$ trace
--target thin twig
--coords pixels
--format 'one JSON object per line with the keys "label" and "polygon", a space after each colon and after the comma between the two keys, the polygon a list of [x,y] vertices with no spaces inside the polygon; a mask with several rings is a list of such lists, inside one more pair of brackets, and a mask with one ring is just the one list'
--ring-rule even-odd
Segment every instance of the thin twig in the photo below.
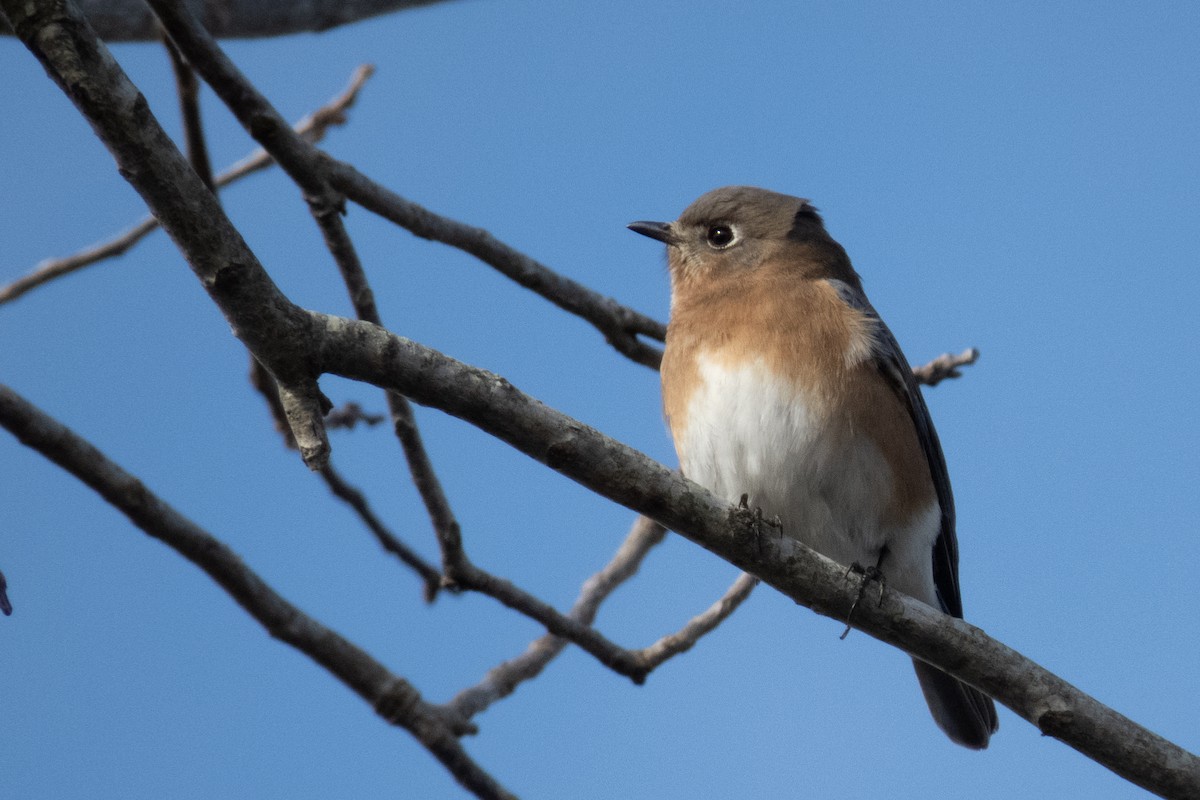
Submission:
{"label": "thin twig", "polygon": [[[459,720],[468,720],[498,701],[512,694],[520,684],[537,677],[552,660],[569,644],[569,639],[548,634],[531,642],[525,652],[490,669],[479,683],[460,692],[444,707],[447,712]],[[592,625],[600,605],[616,588],[635,574],[647,553],[665,538],[666,529],[648,518],[639,516],[612,560],[582,585],[579,596],[569,613],[569,617],[585,625]]]}
{"label": "thin twig", "polygon": [[[386,396],[394,432],[401,445],[411,476],[425,507],[434,529],[437,540],[445,547],[445,543],[456,541],[461,548],[460,528],[428,453],[424,446],[411,404],[401,395],[389,391]],[[321,209],[312,204],[314,215],[323,232],[326,244],[338,267],[359,319],[382,326],[383,322],[363,267],[339,214],[333,209]]]}
{"label": "thin twig", "polygon": [[7,581],[3,573],[0,571],[0,611],[6,616],[12,615],[12,608],[11,603],[7,595]]}
{"label": "thin twig", "polygon": [[[462,725],[497,701],[513,693],[521,683],[536,677],[569,643],[565,638],[549,634],[532,642],[524,653],[491,669],[480,683],[459,693],[443,707],[449,718]],[[635,574],[648,551],[662,541],[666,533],[664,527],[646,517],[639,517],[616,555],[604,568],[584,583],[578,598],[567,617],[584,625],[591,625],[601,604],[616,588]],[[671,658],[688,650],[730,616],[749,595],[759,581],[754,576],[742,573],[724,595],[708,609],[688,622],[683,628],[642,649],[624,651],[622,664],[637,663],[642,670],[639,680]]]}
{"label": "thin twig", "polygon": [[360,423],[372,428],[385,420],[384,415],[367,413],[358,403],[351,401],[340,407],[335,408],[326,415],[326,425],[331,429],[341,429],[352,430]]}
{"label": "thin twig", "polygon": [[742,573],[734,582],[722,597],[709,608],[689,621],[684,627],[677,632],[664,637],[637,653],[648,670],[653,670],[669,659],[690,649],[704,636],[712,631],[733,613],[759,583],[759,579],[747,573]]}
{"label": "thin twig", "polygon": [[449,770],[459,782],[482,798],[509,798],[513,797],[469,757],[437,708],[425,702],[411,684],[390,672],[365,651],[288,602],[243,563],[234,551],[161,500],[134,476],[126,472],[89,443],[42,412],[7,387],[0,385],[0,423],[21,441],[88,485],[150,536],[160,540],[202,569],[272,635],[310,657],[359,695],[390,722],[406,729]]}
{"label": "thin twig", "polygon": [[162,40],[170,60],[175,79],[188,160],[199,177],[211,191],[216,192],[211,163],[205,139],[199,102],[199,84],[193,71],[182,54],[167,34],[163,31]]}
{"label": "thin twig", "polygon": [[392,533],[377,516],[360,490],[346,482],[331,464],[327,464],[320,473],[335,496],[341,499],[352,508],[372,533],[383,548],[397,557],[416,572],[424,581],[424,597],[427,602],[433,602],[440,587],[441,573]]}
{"label": "thin twig", "polygon": [[[345,481],[329,461],[320,471],[320,475],[332,493],[351,507],[385,550],[395,555],[418,574],[424,586],[423,596],[426,602],[433,602],[440,587],[440,572],[423,559],[385,526],[375,513],[360,490]],[[281,405],[275,381],[256,359],[250,355],[250,379],[252,386],[265,398],[277,432],[282,435],[286,447],[297,449]],[[329,419],[336,411],[326,416],[329,427],[341,427],[349,424],[345,421]],[[363,416],[371,424],[369,415]]]}
{"label": "thin twig", "polygon": [[636,684],[643,683],[649,671],[634,652],[618,646],[595,629],[561,613],[545,602],[508,581],[479,569],[463,558],[446,568],[448,576],[458,588],[480,592],[497,600],[506,606],[540,623],[552,634],[568,639],[612,670],[631,679]]}
{"label": "thin twig", "polygon": [[408,230],[416,236],[444,243],[466,252],[566,311],[588,321],[602,333],[609,344],[635,362],[657,369],[661,359],[661,350],[642,341],[641,336],[660,341],[665,340],[665,325],[552,270],[494,237],[486,231],[437,214],[404,198],[364,176],[352,166],[325,156],[331,182],[352,201]]}
{"label": "thin twig", "polygon": [[[43,261],[27,274],[0,288],[0,305],[12,301],[33,289],[98,262],[124,254],[148,234],[159,227],[158,221],[152,214],[112,239],[92,245],[70,256]],[[308,141],[317,142],[323,139],[331,127],[344,124],[347,120],[345,111],[354,104],[360,90],[375,69],[370,65],[362,65],[356,69],[346,89],[331,101],[296,124],[295,130]],[[274,161],[264,149],[258,149],[227,169],[215,178],[214,183],[218,188],[227,186],[247,176],[273,165]]]}
{"label": "thin twig", "polygon": [[957,355],[949,353],[944,354],[923,365],[912,370],[918,382],[932,387],[938,385],[942,380],[961,377],[960,367],[973,364],[979,359],[979,351],[975,348],[970,348]]}

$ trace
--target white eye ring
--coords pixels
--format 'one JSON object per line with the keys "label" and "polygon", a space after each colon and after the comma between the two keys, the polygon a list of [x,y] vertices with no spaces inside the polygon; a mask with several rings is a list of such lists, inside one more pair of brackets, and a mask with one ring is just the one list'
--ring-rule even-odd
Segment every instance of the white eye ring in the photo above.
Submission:
{"label": "white eye ring", "polygon": [[736,243],[739,239],[736,229],[733,225],[721,223],[709,225],[705,237],[706,243],[712,248],[718,250],[726,249]]}

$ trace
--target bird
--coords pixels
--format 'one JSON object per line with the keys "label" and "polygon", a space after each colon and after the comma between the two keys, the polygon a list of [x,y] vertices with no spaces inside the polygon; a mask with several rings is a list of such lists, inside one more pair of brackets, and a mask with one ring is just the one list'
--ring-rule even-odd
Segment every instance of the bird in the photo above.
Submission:
{"label": "bird", "polygon": [[[962,618],[954,506],[944,455],[917,382],[893,335],[868,300],[845,249],[826,231],[823,219],[809,200],[750,186],[728,186],[701,195],[673,222],[633,221],[629,229],[666,244],[671,291],[670,314],[661,366],[663,408],[684,475],[725,500],[746,502],[790,536],[844,565],[865,565],[870,574],[885,576],[888,585],[952,616]],[[953,742],[975,750],[985,749],[999,725],[994,702],[982,692],[915,658],[915,673],[934,720]]]}

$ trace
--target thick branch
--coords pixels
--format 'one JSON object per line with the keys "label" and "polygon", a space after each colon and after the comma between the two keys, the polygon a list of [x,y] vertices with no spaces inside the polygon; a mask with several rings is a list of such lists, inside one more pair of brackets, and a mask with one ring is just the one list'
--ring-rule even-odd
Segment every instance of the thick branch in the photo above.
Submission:
{"label": "thick branch", "polygon": [[268,370],[279,385],[281,402],[306,463],[319,469],[328,454],[315,373],[304,343],[310,339],[311,320],[281,294],[209,192],[153,117],[144,98],[130,82],[72,5],[64,0],[40,2],[2,1],[0,5],[21,38],[92,125],[115,159],[122,174],[139,193],[187,259],[206,290],[227,316],[233,331]]}
{"label": "thick branch", "polygon": [[[792,539],[763,530],[753,513],[730,507],[696,485],[629,448],[521,393],[500,376],[462,364],[423,346],[357,322],[318,315],[327,325],[322,362],[330,372],[389,388],[468,421],[599,494],[657,520],[822,615],[844,621],[858,595],[858,579],[846,579],[846,569]],[[1129,720],[975,627],[892,590],[884,590],[881,603],[860,604],[855,612],[854,626],[981,689],[1039,728],[1135,783],[1166,797],[1190,798],[1200,793],[1200,758]]]}
{"label": "thick branch", "polygon": [[272,635],[314,659],[389,720],[407,729],[465,786],[480,797],[507,798],[513,797],[468,756],[436,707],[427,704],[407,681],[390,673],[384,666],[347,639],[308,616],[277,593],[242,562],[233,551],[165,503],[136,478],[123,470],[93,446],[43,413],[7,387],[0,385],[0,423],[21,441],[87,484],[149,535],[161,541],[201,568]]}
{"label": "thick branch", "polygon": [[[189,4],[204,21],[206,26],[219,38],[251,38],[281,36],[297,33],[322,31],[387,13],[434,4],[446,0],[307,0],[303,2],[281,2],[277,0],[190,0]],[[142,0],[79,0],[78,5],[99,35],[107,41],[152,41],[158,37],[157,22]],[[0,35],[12,35],[12,29],[0,14]]]}

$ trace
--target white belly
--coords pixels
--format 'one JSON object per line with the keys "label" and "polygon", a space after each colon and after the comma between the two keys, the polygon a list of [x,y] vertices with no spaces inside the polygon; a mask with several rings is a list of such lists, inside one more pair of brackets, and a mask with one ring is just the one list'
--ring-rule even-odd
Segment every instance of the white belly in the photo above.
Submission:
{"label": "white belly", "polygon": [[[900,531],[883,528],[885,505],[892,492],[891,468],[873,441],[854,431],[844,408],[806,396],[793,383],[770,372],[761,361],[731,368],[702,355],[698,364],[702,386],[692,395],[684,419],[684,429],[673,431],[684,474],[724,498],[735,502],[743,495],[769,519],[777,515],[783,523],[783,532],[841,563],[875,564],[885,543],[901,563],[891,564],[906,575],[907,592],[923,599],[932,589],[931,548],[939,526],[936,505]],[[889,579],[902,577],[885,566]]]}

